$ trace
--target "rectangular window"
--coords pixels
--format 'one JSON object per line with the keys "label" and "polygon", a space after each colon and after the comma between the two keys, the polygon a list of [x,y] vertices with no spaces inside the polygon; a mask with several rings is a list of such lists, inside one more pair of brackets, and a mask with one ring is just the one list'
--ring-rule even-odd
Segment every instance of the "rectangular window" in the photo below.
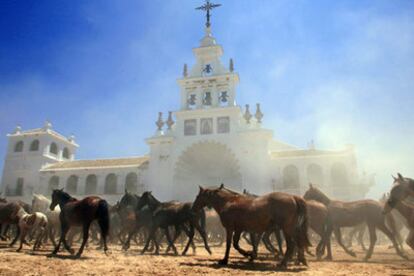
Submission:
{"label": "rectangular window", "polygon": [[211,118],[203,118],[205,119],[201,119],[200,124],[200,133],[205,135],[206,134],[212,134],[213,132],[213,119]]}
{"label": "rectangular window", "polygon": [[185,120],[184,123],[184,134],[185,136],[196,135],[197,123],[196,119],[191,119],[189,120]]}
{"label": "rectangular window", "polygon": [[217,132],[220,133],[229,133],[230,131],[230,118],[228,117],[218,117],[217,120]]}

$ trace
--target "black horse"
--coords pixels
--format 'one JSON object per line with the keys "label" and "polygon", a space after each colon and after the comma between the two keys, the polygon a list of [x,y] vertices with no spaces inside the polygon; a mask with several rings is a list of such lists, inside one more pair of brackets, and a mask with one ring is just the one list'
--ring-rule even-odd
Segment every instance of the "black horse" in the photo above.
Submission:
{"label": "black horse", "polygon": [[[211,251],[208,245],[205,229],[205,214],[203,209],[196,213],[192,211],[192,202],[182,203],[177,201],[163,202],[158,201],[152,194],[151,192],[144,192],[139,201],[137,208],[140,209],[147,205],[153,213],[152,224],[145,246],[142,251],[143,255],[148,248],[151,239],[156,245],[156,255],[159,251],[159,245],[155,236],[159,227],[164,230],[169,245],[177,256],[178,252],[174,244],[179,235],[180,229],[186,229],[186,225],[188,225],[189,229],[187,234],[189,238],[188,242],[181,254],[185,255],[190,245],[193,241],[194,233],[194,227],[199,232],[203,240],[205,249],[211,254]],[[176,234],[172,240],[169,231],[169,226],[174,226],[176,229]]]}
{"label": "black horse", "polygon": [[57,189],[52,192],[52,201],[49,208],[52,210],[59,204],[61,211],[59,218],[61,223],[61,236],[59,241],[52,254],[57,254],[58,251],[62,242],[65,248],[73,255],[73,251],[67,243],[65,237],[71,226],[83,226],[83,242],[76,256],[79,258],[82,253],[89,236],[89,228],[92,222],[97,219],[99,224],[104,247],[104,251],[106,255],[107,249],[106,239],[109,229],[109,213],[107,201],[96,196],[90,196],[80,200],[72,197],[61,189],[62,190]]}

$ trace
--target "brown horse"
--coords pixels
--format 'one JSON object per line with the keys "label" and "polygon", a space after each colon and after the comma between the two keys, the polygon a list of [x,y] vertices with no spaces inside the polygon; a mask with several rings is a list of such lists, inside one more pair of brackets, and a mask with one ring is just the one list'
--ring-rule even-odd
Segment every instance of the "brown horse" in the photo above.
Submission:
{"label": "brown horse", "polygon": [[384,213],[390,212],[393,208],[397,209],[400,214],[406,219],[410,232],[405,242],[414,250],[414,205],[404,202],[404,199],[410,195],[410,192],[406,185],[396,184],[392,189],[390,193],[389,199],[384,207]]}
{"label": "brown horse", "polygon": [[313,200],[306,200],[309,222],[309,226],[315,233],[319,235],[321,239],[316,249],[316,254],[318,259],[320,259],[323,253],[325,247],[327,247],[328,255],[329,257],[331,254],[331,246],[330,239],[326,240],[326,245],[324,242],[324,238],[326,234],[328,221],[329,220],[328,213],[329,213],[327,207],[323,204],[317,201]]}
{"label": "brown horse", "polygon": [[[18,214],[20,210],[22,207],[16,202],[11,202],[3,201],[5,202],[0,202],[0,230],[2,225],[18,225],[19,219]],[[18,226],[17,228],[17,232],[15,237],[11,243],[10,242],[10,246],[13,246],[17,240],[20,235],[20,230]]]}
{"label": "brown horse", "polygon": [[[406,259],[406,255],[402,252],[400,250],[396,242],[393,232],[389,230],[385,224],[385,217],[382,211],[382,205],[376,201],[367,199],[349,202],[345,202],[337,200],[332,200],[321,191],[311,184],[308,190],[303,197],[307,200],[313,199],[322,203],[328,208],[329,219],[328,228],[325,237],[325,244],[330,238],[333,230],[338,243],[344,250],[348,254],[355,257],[356,255],[353,251],[345,247],[342,241],[340,227],[349,227],[358,225],[364,222],[367,224],[369,230],[370,240],[370,245],[365,257],[364,260],[368,260],[372,255],[377,238],[376,233],[376,229],[378,229],[384,233],[392,242],[396,250],[397,254]],[[332,254],[331,256],[328,251],[328,259],[332,259]]]}
{"label": "brown horse", "polygon": [[102,240],[103,240],[105,255],[107,251],[107,247],[106,240],[109,229],[109,214],[108,205],[106,201],[96,196],[90,196],[80,200],[72,197],[62,189],[53,190],[52,197],[52,201],[50,205],[50,209],[53,210],[58,204],[61,210],[60,214],[61,230],[61,236],[59,241],[52,254],[57,254],[58,251],[62,242],[65,248],[73,255],[73,251],[69,246],[66,241],[65,237],[71,226],[83,226],[83,242],[76,256],[78,259],[81,255],[89,235],[89,229],[91,222],[97,219],[100,227]]}
{"label": "brown horse", "polygon": [[232,239],[234,248],[245,257],[252,258],[252,252],[248,252],[239,247],[240,236],[243,231],[257,233],[263,233],[270,229],[277,227],[281,228],[286,239],[287,249],[283,259],[278,265],[279,268],[286,268],[288,260],[290,260],[294,251],[295,245],[299,247],[299,259],[303,264],[307,265],[303,250],[310,245],[307,233],[307,228],[308,224],[306,203],[303,199],[297,196],[276,192],[254,198],[248,197],[228,191],[221,186],[220,188],[201,188],[193,204],[193,210],[198,211],[206,206],[213,207],[219,215],[222,223],[226,230],[226,250],[224,258],[218,262],[221,265],[227,265]]}

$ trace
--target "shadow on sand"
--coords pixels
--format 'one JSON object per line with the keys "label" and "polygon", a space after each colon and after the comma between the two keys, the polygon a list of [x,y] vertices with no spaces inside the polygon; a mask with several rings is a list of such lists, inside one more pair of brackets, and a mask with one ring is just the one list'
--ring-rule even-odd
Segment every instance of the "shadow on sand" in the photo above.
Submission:
{"label": "shadow on sand", "polygon": [[226,266],[218,264],[218,260],[206,259],[200,258],[196,258],[197,263],[191,262],[181,262],[180,265],[192,267],[206,267],[214,269],[224,269],[222,268],[235,269],[249,271],[262,271],[260,272],[270,271],[274,272],[277,271],[281,271],[295,273],[307,270],[307,268],[303,267],[291,266],[286,269],[279,269],[276,267],[277,263],[273,262],[249,262],[242,258],[242,260],[236,260],[235,261],[233,257]]}

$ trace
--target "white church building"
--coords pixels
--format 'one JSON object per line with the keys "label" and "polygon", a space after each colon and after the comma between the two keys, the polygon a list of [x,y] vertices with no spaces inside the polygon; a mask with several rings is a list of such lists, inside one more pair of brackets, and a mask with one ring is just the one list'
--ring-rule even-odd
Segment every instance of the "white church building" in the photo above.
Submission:
{"label": "white church building", "polygon": [[19,198],[30,202],[33,193],[40,193],[50,197],[52,189],[63,188],[76,197],[91,195],[98,195],[107,199],[112,203],[116,202],[126,190],[139,194],[146,190],[150,190],[161,200],[193,200],[197,194],[199,185],[208,186],[223,184],[241,192],[244,188],[253,193],[261,194],[272,191],[281,191],[302,195],[307,189],[310,182],[318,185],[331,196],[344,199],[362,198],[373,183],[373,179],[369,180],[358,171],[354,147],[349,145],[340,150],[327,150],[317,149],[311,144],[306,148],[300,148],[274,139],[273,131],[262,126],[263,115],[259,104],[240,106],[236,103],[239,76],[235,70],[232,59],[224,64],[221,59],[223,49],[212,36],[209,20],[206,25],[205,34],[198,47],[193,49],[195,64],[190,68],[184,65],[183,75],[177,82],[180,88],[180,102],[178,110],[164,115],[160,112],[156,122],[157,128],[156,133],[145,140],[150,149],[146,156],[90,160],[76,160],[76,152],[79,146],[73,137],[66,137],[53,130],[51,123],[47,121],[41,129],[22,130],[18,125],[12,134],[8,134],[8,146],[1,183],[2,195],[15,199]]}

